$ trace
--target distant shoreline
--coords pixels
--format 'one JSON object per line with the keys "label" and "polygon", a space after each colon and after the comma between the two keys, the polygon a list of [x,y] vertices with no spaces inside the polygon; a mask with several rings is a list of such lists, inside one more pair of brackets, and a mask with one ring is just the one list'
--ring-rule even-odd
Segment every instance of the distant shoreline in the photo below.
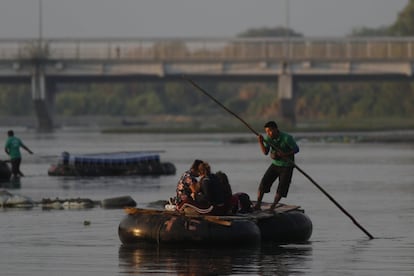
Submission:
{"label": "distant shoreline", "polygon": [[[256,141],[255,135],[244,125],[231,116],[212,116],[205,118],[178,116],[162,115],[158,116],[148,116],[144,118],[126,117],[96,116],[57,117],[55,131],[71,131],[71,129],[90,131],[96,131],[106,134],[199,134],[205,133],[214,134],[231,134],[235,137],[232,142],[239,143]],[[410,118],[367,118],[363,120],[324,120],[300,121],[295,128],[281,121],[277,121],[281,130],[291,133],[299,140],[330,142],[374,142],[393,143],[402,142],[414,143],[414,121]],[[36,130],[36,119],[32,117],[12,117],[2,116],[0,120],[0,128],[6,131],[12,128],[16,128],[32,130]],[[245,119],[257,132],[263,132],[263,123],[267,119]]]}
{"label": "distant shoreline", "polygon": [[[356,130],[329,131],[325,130],[321,131],[307,131],[297,130],[289,131],[295,138],[296,140],[313,142],[364,143],[414,143],[414,129],[401,129],[397,130],[393,129],[387,130]],[[103,129],[100,133],[109,134],[132,134],[136,133],[149,134],[220,134],[231,134],[235,137],[230,139],[226,142],[233,143],[251,143],[257,141],[256,137],[252,132],[250,136],[246,136],[249,134],[249,130],[245,130],[193,129],[180,129],[176,128],[162,129],[142,129],[120,128],[113,128],[109,129]]]}

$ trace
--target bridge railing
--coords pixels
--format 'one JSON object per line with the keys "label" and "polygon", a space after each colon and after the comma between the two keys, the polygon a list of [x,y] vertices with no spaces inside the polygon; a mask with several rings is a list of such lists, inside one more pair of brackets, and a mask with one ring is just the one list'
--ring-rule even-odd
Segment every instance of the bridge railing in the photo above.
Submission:
{"label": "bridge railing", "polygon": [[41,41],[28,39],[15,40],[7,39],[0,40],[0,60],[22,60],[41,57],[53,60],[117,60],[125,62],[130,61],[201,61],[230,60],[234,61],[265,60],[353,60],[357,59],[370,60],[409,60],[414,59],[414,38],[376,37],[378,38],[195,38],[157,39],[151,38],[145,39],[45,39]]}

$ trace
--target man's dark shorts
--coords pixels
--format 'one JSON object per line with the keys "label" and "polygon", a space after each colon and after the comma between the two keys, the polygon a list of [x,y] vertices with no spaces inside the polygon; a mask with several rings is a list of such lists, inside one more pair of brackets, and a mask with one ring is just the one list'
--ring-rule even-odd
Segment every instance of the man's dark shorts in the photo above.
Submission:
{"label": "man's dark shorts", "polygon": [[278,186],[277,191],[283,198],[287,196],[292,177],[294,167],[290,166],[291,167],[282,167],[271,164],[265,173],[261,181],[259,186],[259,190],[264,193],[269,193],[272,186],[275,180],[279,177],[279,182]]}
{"label": "man's dark shorts", "polygon": [[11,160],[12,173],[15,175],[19,175],[20,170],[21,158],[16,158]]}

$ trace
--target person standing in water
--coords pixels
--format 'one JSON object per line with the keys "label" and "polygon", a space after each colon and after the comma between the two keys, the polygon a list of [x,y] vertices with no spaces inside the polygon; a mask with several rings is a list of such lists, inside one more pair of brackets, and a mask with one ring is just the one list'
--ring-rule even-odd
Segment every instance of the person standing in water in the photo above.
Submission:
{"label": "person standing in water", "polygon": [[24,176],[22,172],[20,170],[20,166],[22,158],[21,156],[20,147],[21,147],[31,154],[33,154],[33,153],[18,137],[14,136],[14,131],[9,129],[8,134],[8,138],[5,144],[5,151],[10,157],[12,169],[12,176],[16,178],[22,176]]}
{"label": "person standing in water", "polygon": [[261,180],[258,191],[257,202],[253,209],[259,210],[261,209],[261,205],[264,193],[269,193],[274,181],[279,177],[279,182],[273,202],[270,208],[273,211],[281,198],[287,196],[292,177],[294,166],[294,155],[299,152],[299,148],[292,136],[279,130],[275,121],[269,121],[264,126],[266,136],[259,135],[258,140],[260,148],[264,155],[268,155],[269,151],[272,159],[272,163],[268,168]]}

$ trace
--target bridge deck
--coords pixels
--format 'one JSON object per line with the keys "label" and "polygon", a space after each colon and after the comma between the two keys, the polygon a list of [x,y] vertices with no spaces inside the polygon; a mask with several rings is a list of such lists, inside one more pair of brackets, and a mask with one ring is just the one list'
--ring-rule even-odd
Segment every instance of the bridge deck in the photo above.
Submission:
{"label": "bridge deck", "polygon": [[345,60],[412,60],[414,56],[414,38],[376,37],[378,38],[193,38],[157,39],[153,38],[131,39],[45,39],[41,41],[33,39],[22,39],[18,40],[6,39],[0,39],[0,61],[45,58],[53,60],[121,60],[138,61],[191,61],[244,60]]}

